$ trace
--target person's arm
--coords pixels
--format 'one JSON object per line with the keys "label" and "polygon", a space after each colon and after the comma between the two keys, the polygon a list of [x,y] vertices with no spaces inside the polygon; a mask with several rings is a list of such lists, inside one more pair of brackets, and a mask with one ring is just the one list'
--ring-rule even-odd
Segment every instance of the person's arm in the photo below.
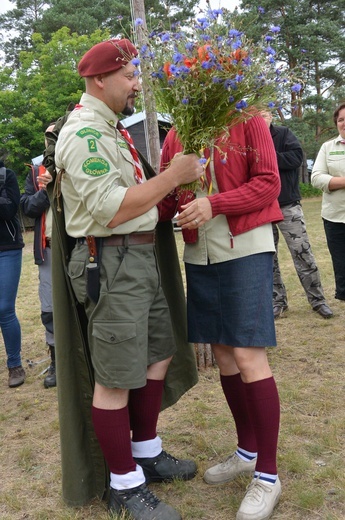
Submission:
{"label": "person's arm", "polygon": [[295,170],[301,166],[303,161],[303,151],[299,141],[295,135],[289,129],[284,127],[283,144],[283,151],[278,151],[276,150],[278,166],[280,173],[288,172],[292,170]]}
{"label": "person's arm", "polygon": [[4,220],[9,220],[15,216],[17,212],[19,207],[20,197],[20,192],[17,180],[14,172],[10,170],[6,169],[6,179],[5,184],[1,187],[0,192],[0,218]]}
{"label": "person's arm", "polygon": [[331,175],[327,162],[327,147],[332,145],[330,143],[324,143],[321,147],[313,166],[311,177],[311,184],[315,187],[327,193],[341,189],[345,189],[345,177]]}
{"label": "person's arm", "polygon": [[129,187],[126,193],[120,208],[109,223],[108,227],[113,228],[119,225],[143,214],[159,203],[165,196],[180,185],[189,183],[200,178],[204,171],[196,154],[189,154],[187,155],[179,154],[174,157],[169,166],[166,170],[155,177],[144,183]]}
{"label": "person's arm", "polygon": [[45,189],[38,190],[35,188],[33,176],[35,173],[31,172],[26,176],[25,186],[25,190],[20,199],[20,203],[23,213],[27,216],[31,218],[35,218],[39,217],[49,208],[50,204],[48,195]]}

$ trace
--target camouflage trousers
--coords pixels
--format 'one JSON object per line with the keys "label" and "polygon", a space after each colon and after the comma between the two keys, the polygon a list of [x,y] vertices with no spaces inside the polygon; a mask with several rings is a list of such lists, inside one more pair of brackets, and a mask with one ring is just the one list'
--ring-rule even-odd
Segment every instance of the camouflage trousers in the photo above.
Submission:
{"label": "camouflage trousers", "polygon": [[285,219],[277,224],[273,224],[273,229],[276,252],[274,256],[273,279],[273,305],[282,307],[288,305],[287,300],[287,293],[281,275],[278,258],[279,230],[283,236],[290,251],[297,274],[305,292],[308,300],[313,308],[325,303],[325,299],[320,278],[320,274],[313,255],[310,244],[306,228],[303,211],[300,203],[296,202],[280,208]]}

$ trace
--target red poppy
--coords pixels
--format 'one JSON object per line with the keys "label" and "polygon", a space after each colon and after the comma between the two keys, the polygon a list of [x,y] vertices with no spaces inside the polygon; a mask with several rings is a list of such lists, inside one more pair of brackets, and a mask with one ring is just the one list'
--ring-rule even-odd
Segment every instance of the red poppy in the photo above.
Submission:
{"label": "red poppy", "polygon": [[163,70],[166,75],[166,76],[170,77],[172,75],[171,72],[170,68],[171,64],[170,62],[166,62],[163,67]]}

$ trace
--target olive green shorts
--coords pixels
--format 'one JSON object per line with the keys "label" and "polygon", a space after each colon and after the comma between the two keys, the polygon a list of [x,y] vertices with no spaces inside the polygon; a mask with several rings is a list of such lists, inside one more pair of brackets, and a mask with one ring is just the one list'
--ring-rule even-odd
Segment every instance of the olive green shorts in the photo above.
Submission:
{"label": "olive green shorts", "polygon": [[176,347],[171,324],[169,309],[161,287],[160,278],[154,246],[150,244],[130,246],[126,249],[121,246],[103,246],[101,268],[100,295],[97,305],[90,301],[86,292],[86,267],[88,263],[88,247],[78,243],[73,250],[68,269],[73,289],[78,301],[84,304],[89,323],[88,334],[91,356],[96,382],[105,387],[131,389],[146,386],[147,366],[166,359],[175,353]]}

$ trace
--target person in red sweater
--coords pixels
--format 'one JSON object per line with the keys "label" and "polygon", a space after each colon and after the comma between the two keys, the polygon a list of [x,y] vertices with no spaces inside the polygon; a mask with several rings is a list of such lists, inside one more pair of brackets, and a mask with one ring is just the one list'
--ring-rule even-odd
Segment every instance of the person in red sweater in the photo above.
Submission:
{"label": "person in red sweater", "polygon": [[[283,219],[277,199],[280,192],[280,181],[275,150],[268,128],[263,118],[257,113],[233,127],[225,134],[216,140],[213,146],[204,150],[206,165],[203,181],[194,192],[182,189],[169,195],[160,203],[160,220],[166,220],[178,213],[177,224],[182,230],[185,242],[184,257],[187,285],[188,341],[196,343],[210,343],[219,369],[222,388],[236,425],[238,441],[236,450],[225,461],[206,470],[204,481],[209,484],[221,484],[232,480],[241,474],[251,474],[253,478],[236,516],[236,520],[265,519],[270,516],[281,495],[281,484],[278,477],[276,457],[280,416],[280,408],[278,392],[268,361],[265,347],[276,346],[276,340],[272,301],[274,244],[272,224]],[[161,170],[166,168],[176,153],[183,150],[175,131],[170,129],[162,149]]]}

